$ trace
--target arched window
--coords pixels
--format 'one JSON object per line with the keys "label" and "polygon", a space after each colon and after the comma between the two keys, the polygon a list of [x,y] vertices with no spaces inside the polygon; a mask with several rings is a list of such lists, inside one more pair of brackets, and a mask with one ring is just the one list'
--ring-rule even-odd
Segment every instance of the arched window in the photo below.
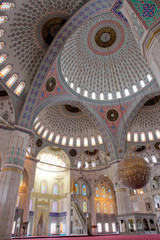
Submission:
{"label": "arched window", "polygon": [[18,75],[17,74],[13,74],[8,80],[6,83],[6,84],[9,88],[13,86],[13,85],[18,79]]}
{"label": "arched window", "polygon": [[113,99],[112,93],[108,93],[108,99],[111,100]]}
{"label": "arched window", "polygon": [[84,183],[82,186],[82,195],[87,195],[87,191],[86,186]]}
{"label": "arched window", "polygon": [[138,133],[136,132],[134,132],[134,142],[138,142]]}
{"label": "arched window", "polygon": [[110,213],[113,214],[113,206],[114,205],[110,204]]}
{"label": "arched window", "polygon": [[16,89],[15,89],[14,93],[19,96],[22,92],[25,87],[25,83],[24,82],[20,82]]}
{"label": "arched window", "polygon": [[81,141],[80,137],[77,137],[76,142],[76,146],[79,147],[81,146]]}
{"label": "arched window", "polygon": [[132,88],[134,93],[136,93],[138,90],[136,85],[133,85]]}
{"label": "arched window", "polygon": [[75,183],[75,192],[78,196],[79,192],[79,187],[78,183]]}
{"label": "arched window", "polygon": [[52,212],[58,212],[58,205],[56,201],[53,201],[52,204]]}
{"label": "arched window", "polygon": [[96,166],[96,162],[94,161],[93,160],[91,164],[92,168],[95,168]]}
{"label": "arched window", "polygon": [[71,82],[70,87],[73,88],[74,88],[74,84],[75,83]]}
{"label": "arched window", "polygon": [[86,137],[84,137],[84,146],[87,147],[88,145],[88,138]]}
{"label": "arched window", "polygon": [[125,89],[124,92],[125,92],[125,96],[129,96],[130,94],[128,89]]}
{"label": "arched window", "polygon": [[143,80],[141,80],[140,83],[142,88],[145,87],[145,84]]}
{"label": "arched window", "polygon": [[150,141],[153,141],[154,139],[152,131],[148,131],[148,137]]}
{"label": "arched window", "polygon": [[30,199],[29,207],[29,211],[32,211],[32,207],[33,201],[34,200]]}
{"label": "arched window", "polygon": [[69,146],[73,146],[74,140],[74,138],[72,137],[70,137],[69,142]]}
{"label": "arched window", "polygon": [[88,91],[86,89],[84,92],[84,97],[88,97]]}
{"label": "arched window", "polygon": [[2,79],[8,75],[6,74],[10,74],[8,73],[12,70],[12,66],[10,65],[8,65],[0,71],[0,76]]}
{"label": "arched window", "polygon": [[15,4],[13,3],[6,2],[2,2],[0,6],[0,10],[10,10],[14,8],[15,6]]}
{"label": "arched window", "polygon": [[92,92],[92,99],[96,99],[96,95],[95,92]]}
{"label": "arched window", "polygon": [[103,144],[102,136],[100,135],[98,135],[97,138],[98,138],[98,142],[99,144]]}
{"label": "arched window", "polygon": [[87,204],[85,200],[83,203],[83,212],[85,212],[86,214],[87,210]]}
{"label": "arched window", "polygon": [[105,202],[103,208],[104,206],[104,213],[107,213],[107,204]]}
{"label": "arched window", "polygon": [[141,141],[144,142],[146,141],[146,136],[144,132],[141,132]]}
{"label": "arched window", "polygon": [[4,47],[4,42],[0,42],[0,49],[1,51]]}
{"label": "arched window", "polygon": [[95,137],[93,136],[91,136],[91,145],[94,146],[96,145]]}
{"label": "arched window", "polygon": [[152,81],[152,76],[149,74],[147,74],[147,78],[149,82]]}
{"label": "arched window", "polygon": [[98,213],[100,213],[100,204],[98,203],[96,204],[97,212]]}
{"label": "arched window", "polygon": [[85,162],[85,168],[89,168],[89,163],[87,162]]}
{"label": "arched window", "polygon": [[77,166],[77,168],[80,168],[82,166],[82,162],[80,161],[78,161]]}
{"label": "arched window", "polygon": [[18,208],[20,204],[20,195],[18,195],[16,203],[16,208]]}
{"label": "arched window", "polygon": [[127,135],[127,141],[130,142],[131,140],[131,132],[128,132]]}
{"label": "arched window", "polygon": [[66,83],[67,81],[68,83],[68,79],[69,80],[67,76],[65,78]]}
{"label": "arched window", "polygon": [[0,64],[4,63],[7,59],[7,55],[6,54],[2,54],[0,57]]}
{"label": "arched window", "polygon": [[0,24],[1,24],[5,23],[8,19],[8,17],[6,16],[0,16]]}
{"label": "arched window", "polygon": [[52,131],[49,135],[48,140],[51,141],[53,140],[54,132]]}
{"label": "arched window", "polygon": [[80,95],[81,89],[80,87],[79,87],[77,87],[77,93],[79,93]]}
{"label": "arched window", "polygon": [[96,187],[96,197],[99,197],[99,189],[100,188]]}
{"label": "arched window", "polygon": [[157,157],[156,159],[155,155],[151,155],[151,159],[153,163],[157,163]]}
{"label": "arched window", "polygon": [[144,160],[148,162],[149,162],[149,158],[148,157],[144,157]]}
{"label": "arched window", "polygon": [[47,138],[46,137],[49,131],[48,127],[44,132],[42,136],[43,138]]}
{"label": "arched window", "polygon": [[0,29],[0,36],[1,38],[4,34],[4,29]]}
{"label": "arched window", "polygon": [[121,94],[120,91],[117,91],[116,93],[117,99],[120,99],[121,98]]}
{"label": "arched window", "polygon": [[58,144],[60,140],[60,134],[57,134],[56,138],[55,139],[55,143]]}
{"label": "arched window", "polygon": [[108,189],[108,196],[111,200],[112,198],[112,194],[111,189]]}
{"label": "arched window", "polygon": [[53,186],[53,193],[54,195],[58,195],[59,193],[59,186],[56,182]]}
{"label": "arched window", "polygon": [[67,136],[63,136],[62,141],[62,145],[66,145],[67,140]]}
{"label": "arched window", "polygon": [[100,93],[100,100],[104,100],[104,94],[102,93]]}
{"label": "arched window", "polygon": [[106,190],[104,186],[102,188],[102,198],[106,198]]}
{"label": "arched window", "polygon": [[156,129],[155,131],[157,139],[160,139],[160,133],[159,129]]}
{"label": "arched window", "polygon": [[44,125],[42,125],[37,132],[39,135],[40,135],[44,128]]}
{"label": "arched window", "polygon": [[46,180],[42,180],[41,185],[41,193],[47,193],[47,181]]}

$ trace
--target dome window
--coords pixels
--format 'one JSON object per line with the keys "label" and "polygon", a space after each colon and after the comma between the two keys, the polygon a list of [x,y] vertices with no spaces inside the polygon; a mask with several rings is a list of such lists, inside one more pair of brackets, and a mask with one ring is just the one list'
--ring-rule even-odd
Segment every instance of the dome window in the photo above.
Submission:
{"label": "dome window", "polygon": [[44,132],[42,136],[43,138],[47,138],[46,137],[49,131],[48,127]]}
{"label": "dome window", "polygon": [[102,136],[100,135],[98,135],[97,138],[98,138],[98,142],[99,144],[103,144]]}
{"label": "dome window", "polygon": [[4,29],[0,29],[0,36],[1,38],[4,34]]}
{"label": "dome window", "polygon": [[62,141],[62,145],[66,145],[67,139],[67,137],[65,136],[63,136]]}
{"label": "dome window", "polygon": [[10,10],[14,8],[15,6],[15,4],[13,3],[6,2],[2,2],[0,6],[0,10]]}
{"label": "dome window", "polygon": [[84,97],[88,97],[88,91],[86,89],[84,92]]}
{"label": "dome window", "polygon": [[58,144],[59,144],[60,138],[60,134],[57,134],[57,135],[55,139],[55,143]]}
{"label": "dome window", "polygon": [[141,132],[141,141],[144,142],[146,141],[146,134],[143,132]]}
{"label": "dome window", "polygon": [[148,134],[149,141],[153,141],[154,139],[152,131],[149,131]]}
{"label": "dome window", "polygon": [[130,94],[128,89],[125,89],[124,92],[125,92],[125,96],[129,96]]}
{"label": "dome window", "polygon": [[34,121],[33,125],[37,122],[39,118],[37,116],[36,119]]}
{"label": "dome window", "polygon": [[42,125],[37,132],[39,135],[40,135],[44,128],[44,125]]}
{"label": "dome window", "polygon": [[74,84],[73,81],[70,85],[71,88],[74,88]]}
{"label": "dome window", "polygon": [[91,164],[92,168],[96,168],[96,164],[95,161],[91,161],[93,162]]}
{"label": "dome window", "polygon": [[77,87],[77,93],[79,93],[80,95],[81,89],[80,87],[79,87]]}
{"label": "dome window", "polygon": [[8,65],[0,71],[0,76],[2,79],[7,76],[8,73],[12,70],[12,66],[10,65]]}
{"label": "dome window", "polygon": [[68,82],[68,77],[65,77],[65,81]]}
{"label": "dome window", "polygon": [[121,94],[120,91],[117,91],[116,93],[117,99],[120,99],[121,98]]}
{"label": "dome window", "polygon": [[88,147],[88,138],[86,137],[84,137],[84,146],[87,147]]}
{"label": "dome window", "polygon": [[147,74],[147,78],[150,83],[152,80],[152,76],[149,74]]}
{"label": "dome window", "polygon": [[81,140],[79,136],[76,140],[76,146],[79,147],[81,146]]}
{"label": "dome window", "polygon": [[157,128],[155,131],[157,139],[160,139],[160,132]]}
{"label": "dome window", "polygon": [[6,83],[6,84],[10,89],[18,79],[18,75],[17,74],[13,74],[8,80]]}
{"label": "dome window", "polygon": [[41,121],[40,121],[35,125],[34,129],[36,130],[40,125]]}
{"label": "dome window", "polygon": [[149,158],[148,157],[144,157],[144,160],[148,162],[149,164]]}
{"label": "dome window", "polygon": [[24,82],[20,82],[18,86],[17,87],[14,92],[15,92],[15,94],[19,96],[22,92],[25,87],[25,83]]}
{"label": "dome window", "polygon": [[85,162],[85,168],[89,168],[89,163],[87,162]]}
{"label": "dome window", "polygon": [[0,64],[4,63],[7,59],[7,55],[6,54],[2,54],[0,57]]}
{"label": "dome window", "polygon": [[96,95],[95,92],[92,92],[92,99],[96,99]]}
{"label": "dome window", "polygon": [[108,93],[108,99],[111,100],[113,99],[112,93]]}
{"label": "dome window", "polygon": [[104,94],[102,93],[100,93],[100,100],[104,100]]}
{"label": "dome window", "polygon": [[138,133],[136,131],[134,134],[134,142],[138,142]]}
{"label": "dome window", "polygon": [[5,23],[8,19],[8,17],[6,16],[0,16],[0,24],[1,24]]}
{"label": "dome window", "polygon": [[128,132],[127,135],[127,141],[130,142],[131,142],[131,132]]}
{"label": "dome window", "polygon": [[145,87],[145,84],[143,80],[141,80],[140,83],[142,88]]}
{"label": "dome window", "polygon": [[133,85],[132,88],[134,93],[136,93],[138,90],[136,85]]}
{"label": "dome window", "polygon": [[72,137],[70,137],[69,142],[69,146],[73,146],[74,140],[74,138]]}
{"label": "dome window", "polygon": [[4,47],[4,42],[0,42],[0,49],[1,51]]}
{"label": "dome window", "polygon": [[91,145],[94,146],[96,145],[95,137],[93,136],[91,136]]}
{"label": "dome window", "polygon": [[153,163],[157,163],[157,157],[156,159],[155,155],[151,155],[151,159]]}
{"label": "dome window", "polygon": [[52,131],[49,136],[48,139],[50,141],[52,141],[53,140],[54,132]]}
{"label": "dome window", "polygon": [[80,161],[78,161],[77,166],[77,168],[80,168],[82,166],[82,162]]}

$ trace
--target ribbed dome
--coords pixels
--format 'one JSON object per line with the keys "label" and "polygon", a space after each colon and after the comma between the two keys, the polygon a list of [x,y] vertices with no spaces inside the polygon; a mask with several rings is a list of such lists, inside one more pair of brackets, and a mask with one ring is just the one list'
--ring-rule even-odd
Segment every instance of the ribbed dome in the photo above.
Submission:
{"label": "ribbed dome", "polygon": [[[101,92],[103,94],[105,99],[118,98],[117,92],[121,91],[121,97],[125,97],[129,93],[124,89],[128,89],[130,95],[134,93],[133,85],[136,85],[137,91],[149,83],[147,76],[150,72],[150,71],[144,58],[141,54],[131,30],[128,26],[112,13],[107,13],[95,17],[83,24],[67,41],[61,53],[61,70],[64,78],[68,85],[76,92],[89,98],[93,98],[104,100],[100,96]],[[108,93],[112,93],[112,97],[108,97]],[[144,83],[140,83],[141,79]],[[84,91],[87,90],[87,93]]]}

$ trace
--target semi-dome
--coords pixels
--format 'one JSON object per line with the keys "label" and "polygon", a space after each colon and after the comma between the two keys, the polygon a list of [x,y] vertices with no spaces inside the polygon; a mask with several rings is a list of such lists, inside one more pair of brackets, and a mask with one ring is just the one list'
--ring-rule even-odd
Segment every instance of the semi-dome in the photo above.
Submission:
{"label": "semi-dome", "polygon": [[62,76],[69,87],[73,89],[73,91],[84,97],[93,99],[104,100],[109,100],[126,97],[138,91],[147,85],[152,79],[149,68],[143,56],[142,56],[133,34],[129,26],[112,13],[107,13],[96,16],[86,22],[80,27],[74,33],[66,42],[61,53],[60,63]]}

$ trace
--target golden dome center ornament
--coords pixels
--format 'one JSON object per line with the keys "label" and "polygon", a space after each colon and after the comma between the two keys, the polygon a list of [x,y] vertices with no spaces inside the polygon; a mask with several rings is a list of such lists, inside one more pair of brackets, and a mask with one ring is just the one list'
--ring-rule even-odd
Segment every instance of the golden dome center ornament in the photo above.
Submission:
{"label": "golden dome center ornament", "polygon": [[151,170],[150,165],[148,162],[141,158],[136,156],[130,156],[123,159],[119,164],[117,170],[117,176],[119,181],[125,186],[129,188],[135,189],[139,189],[142,188],[149,182],[151,174]]}

